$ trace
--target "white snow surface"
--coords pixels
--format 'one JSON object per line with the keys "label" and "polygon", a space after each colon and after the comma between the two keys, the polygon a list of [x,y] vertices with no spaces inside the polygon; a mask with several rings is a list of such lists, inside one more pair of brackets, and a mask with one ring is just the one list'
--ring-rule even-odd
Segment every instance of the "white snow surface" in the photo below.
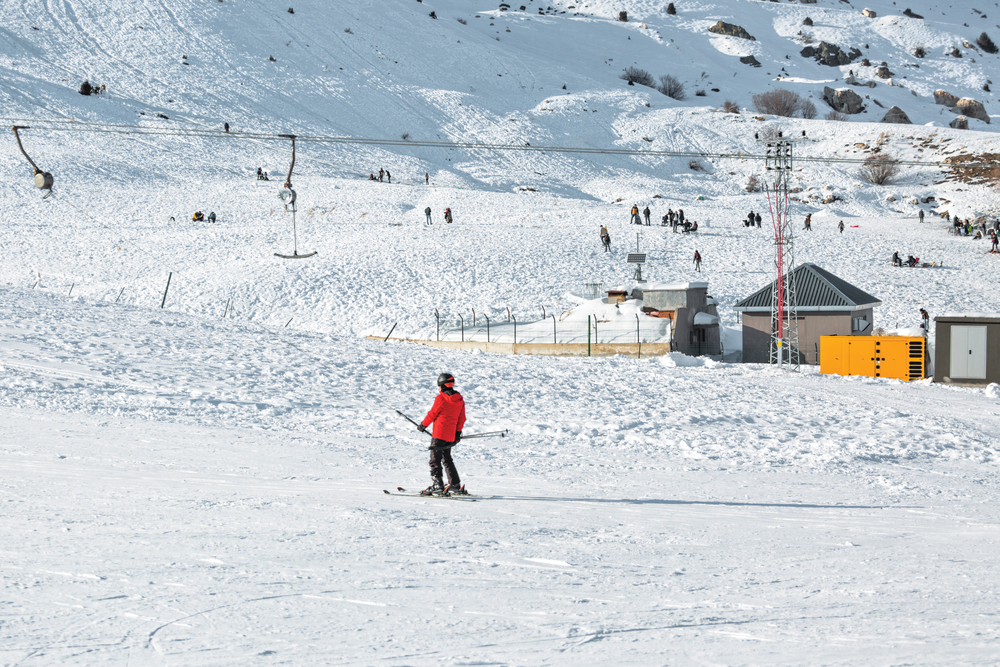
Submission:
{"label": "white snow surface", "polygon": [[[795,146],[798,156],[859,158],[878,142],[901,158],[937,161],[955,154],[997,153],[996,124],[971,119],[969,132],[945,127],[954,114],[932,101],[938,88],[994,106],[993,93],[982,90],[1000,57],[962,44],[995,27],[995,9],[915,0],[913,20],[890,2],[874,2],[875,20],[846,3],[682,2],[672,17],[659,0],[515,3],[508,10],[456,0],[392,2],[297,0],[289,8],[258,1],[25,0],[0,13],[4,122],[32,126],[20,133],[29,156],[55,177],[55,195],[43,200],[11,135],[0,159],[0,554],[0,665],[903,665],[994,665],[1000,652],[996,546],[1000,537],[997,471],[1000,390],[799,372],[672,354],[653,359],[503,356],[368,339],[368,335],[430,338],[488,315],[500,336],[536,336],[593,315],[610,335],[628,337],[646,319],[645,340],[668,340],[669,321],[641,316],[641,300],[615,305],[583,298],[590,285],[635,287],[625,255],[639,245],[649,286],[706,283],[717,305],[727,361],[739,351],[739,317],[731,305],[770,282],[774,249],[765,197],[744,190],[761,161],[675,158],[299,142],[293,182],[298,194],[297,245],[310,259],[280,260],[294,248],[291,221],[276,196],[291,159],[288,140],[249,139],[239,133],[590,147],[759,153],[753,134],[771,125],[810,139]],[[967,217],[997,215],[996,188],[948,180],[939,168],[909,167],[886,187],[862,182],[855,165],[799,162],[794,216],[813,214],[811,233],[796,225],[795,258],[821,266],[880,299],[873,326],[908,333],[929,313],[1000,313],[997,261],[986,242],[950,235],[935,210]],[[427,486],[427,440],[393,410],[423,417],[440,371],[454,372],[470,418],[465,433],[510,429],[509,438],[460,442],[454,458],[476,502],[387,496],[381,490]],[[869,110],[848,122],[754,117],[751,94],[784,86],[816,101],[851,71],[877,88],[856,88]],[[41,121],[72,118],[104,131],[115,125],[181,130],[233,128],[229,138],[49,131]],[[827,68],[798,56],[808,36],[862,49],[872,64]],[[629,65],[680,78],[689,96],[680,102],[617,77]],[[683,236],[657,224],[668,206],[699,222],[699,233]],[[877,101],[903,108],[915,126],[881,125]],[[755,42],[706,32],[718,19],[743,25]],[[889,265],[893,250],[940,266],[900,270]],[[654,227],[628,226],[631,204],[652,208]],[[108,86],[104,96],[79,95],[82,80]],[[766,217],[761,230],[741,226],[751,208]],[[216,225],[191,222],[194,210],[217,212]],[[392,184],[366,180],[382,166],[392,172]],[[873,73],[883,60],[894,73],[891,86]],[[716,111],[728,99],[744,107],[740,115]],[[611,230],[611,253],[597,239],[601,224]],[[752,53],[761,69],[738,63]]]}

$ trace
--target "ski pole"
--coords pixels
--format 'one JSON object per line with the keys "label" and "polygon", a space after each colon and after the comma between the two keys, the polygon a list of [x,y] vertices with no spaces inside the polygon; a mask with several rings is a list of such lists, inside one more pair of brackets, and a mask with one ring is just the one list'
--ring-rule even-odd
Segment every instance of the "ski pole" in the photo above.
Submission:
{"label": "ski pole", "polygon": [[[411,423],[419,428],[422,425],[405,414],[398,410],[393,410],[398,414]],[[429,432],[428,435],[432,435]]]}
{"label": "ski pole", "polygon": [[462,435],[462,440],[472,439],[476,438],[497,437],[505,437],[510,432],[509,429],[504,429],[506,430],[490,432],[466,435]]}

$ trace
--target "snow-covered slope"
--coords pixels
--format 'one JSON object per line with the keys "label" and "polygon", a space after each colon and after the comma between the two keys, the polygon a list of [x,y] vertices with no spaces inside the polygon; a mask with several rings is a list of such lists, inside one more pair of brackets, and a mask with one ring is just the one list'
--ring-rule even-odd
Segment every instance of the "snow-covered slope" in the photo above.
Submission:
{"label": "snow-covered slope", "polygon": [[[772,127],[806,137],[797,156],[860,159],[878,149],[928,163],[958,154],[998,153],[993,124],[973,119],[967,132],[947,127],[954,114],[933,101],[937,89],[995,105],[986,83],[999,58],[962,45],[996,28],[991,9],[925,2],[904,7],[877,1],[873,20],[848,3],[674,2],[635,0],[476,5],[464,1],[289,0],[293,7],[256,1],[26,1],[0,11],[0,68],[5,122],[32,126],[20,133],[29,156],[56,178],[55,195],[43,201],[11,133],[0,157],[0,501],[5,605],[0,628],[0,664],[275,664],[993,664],[998,646],[992,566],[996,532],[997,391],[777,371],[672,355],[661,359],[545,359],[457,352],[366,340],[363,334],[430,336],[473,315],[505,321],[508,308],[522,325],[575,305],[586,284],[627,285],[633,272],[624,255],[637,244],[650,255],[646,276],[659,282],[707,281],[724,326],[740,327],[731,304],[770,281],[773,250],[765,197],[744,189],[751,175],[765,176],[760,159],[674,157],[422,147],[402,140],[759,155],[754,135]],[[950,236],[936,211],[971,217],[998,213],[994,188],[952,180],[938,167],[908,167],[887,187],[866,184],[853,164],[802,161],[796,167],[794,217],[813,213],[812,233],[797,227],[796,253],[881,298],[874,325],[891,329],[917,324],[919,311],[1000,311],[999,272],[988,242]],[[454,372],[469,403],[469,431],[510,428],[512,438],[463,442],[455,457],[471,490],[493,498],[473,503],[383,497],[382,488],[426,486],[425,442],[390,407],[421,416],[441,370]],[[315,257],[288,261],[294,230],[276,195],[292,157],[285,135],[400,140],[395,146],[298,140],[295,168],[297,247]],[[821,119],[762,117],[751,108],[753,94],[781,87],[814,100]],[[824,120],[823,87],[843,87],[852,69],[868,111],[838,123]],[[626,224],[630,205],[651,206],[655,223],[671,207],[700,222],[697,236]],[[872,64],[830,68],[798,55],[809,39],[859,48]],[[681,102],[618,78],[629,65],[679,78],[688,94]],[[888,266],[893,249],[944,266],[905,271]],[[902,107],[916,125],[882,125],[879,105]],[[744,26],[755,42],[707,32],[719,20]],[[73,120],[89,132],[45,129],[52,119]],[[740,224],[751,208],[768,220],[760,231]],[[82,80],[107,87],[103,96],[79,95]],[[190,221],[195,210],[217,213],[216,225]],[[128,134],[115,127],[137,126],[176,134]],[[883,60],[894,73],[891,86],[873,72]],[[611,230],[610,254],[597,241],[600,224]],[[368,181],[381,167],[392,172],[392,184]],[[231,135],[192,136],[227,124]],[[743,113],[720,112],[728,99]]]}

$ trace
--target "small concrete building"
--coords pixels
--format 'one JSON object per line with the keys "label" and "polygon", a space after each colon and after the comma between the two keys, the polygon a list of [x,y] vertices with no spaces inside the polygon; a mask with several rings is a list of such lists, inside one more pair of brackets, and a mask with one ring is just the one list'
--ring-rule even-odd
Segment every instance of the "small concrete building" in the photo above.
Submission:
{"label": "small concrete building", "polygon": [[[799,349],[789,351],[793,355],[797,354],[799,364],[820,364],[820,337],[828,335],[856,336],[871,335],[873,328],[873,308],[881,304],[880,300],[813,264],[805,263],[794,268],[793,275],[796,297]],[[743,361],[749,363],[769,363],[771,351],[771,299],[775,282],[773,281],[752,295],[738,302],[733,309],[743,314]]]}
{"label": "small concrete building", "polygon": [[671,350],[694,356],[722,354],[721,339],[716,301],[708,295],[708,282],[691,282],[687,283],[649,283],[633,290],[632,297],[643,300],[643,311],[671,319]]}
{"label": "small concrete building", "polygon": [[935,317],[936,335],[934,382],[979,385],[1000,382],[1000,314],[947,314]]}

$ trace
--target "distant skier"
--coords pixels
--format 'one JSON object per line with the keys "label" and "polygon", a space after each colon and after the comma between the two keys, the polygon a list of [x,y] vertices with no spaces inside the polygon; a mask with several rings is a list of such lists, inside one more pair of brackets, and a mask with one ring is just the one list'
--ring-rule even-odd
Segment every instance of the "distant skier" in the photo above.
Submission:
{"label": "distant skier", "polygon": [[635,204],[631,209],[631,219],[630,224],[636,224],[641,225],[641,221],[639,217],[639,210]]}
{"label": "distant skier", "polygon": [[602,225],[600,229],[600,238],[603,246],[606,252],[609,252],[610,248],[610,237],[608,232],[607,227]]}
{"label": "distant skier", "polygon": [[648,206],[646,206],[643,211],[643,213],[646,223],[647,226],[650,226],[650,220],[651,212]]}
{"label": "distant skier", "polygon": [[844,222],[841,220],[838,225],[839,233],[843,233],[845,226],[844,227]]}
{"label": "distant skier", "polygon": [[[455,378],[449,373],[441,373],[436,381],[440,391],[430,410],[417,428],[420,432],[426,432],[427,426],[433,423],[432,439],[430,446],[430,464],[432,484],[420,494],[424,495],[469,495],[460,481],[459,475],[452,458],[451,448],[460,442],[464,425],[466,420],[464,399],[454,388]],[[449,484],[445,488],[442,477],[442,466],[447,473]]]}
{"label": "distant skier", "polygon": [[430,225],[431,224],[432,224],[431,212],[431,208],[429,206],[425,208],[426,224]]}
{"label": "distant skier", "polygon": [[701,267],[702,259],[700,253],[696,249],[694,255],[694,260],[695,268],[696,272],[701,272]]}

